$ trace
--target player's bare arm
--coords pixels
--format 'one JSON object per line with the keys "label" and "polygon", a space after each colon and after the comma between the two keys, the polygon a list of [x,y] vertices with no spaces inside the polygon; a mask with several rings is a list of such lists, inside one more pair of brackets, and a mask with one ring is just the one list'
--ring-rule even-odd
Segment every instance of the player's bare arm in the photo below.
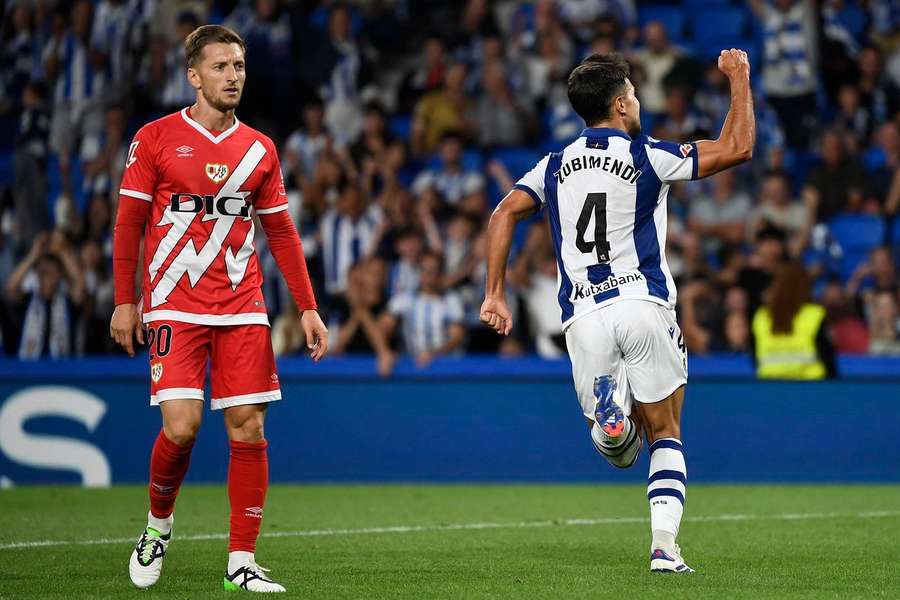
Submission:
{"label": "player's bare arm", "polygon": [[746,52],[734,48],[721,51],[718,61],[718,68],[729,78],[731,94],[730,107],[718,139],[713,141],[707,140],[696,142],[699,160],[698,173],[699,178],[707,177],[751,159],[755,140],[755,118],[753,108],[753,98],[749,80],[750,66]]}
{"label": "player's bare arm", "polygon": [[508,257],[514,230],[517,222],[533,214],[537,209],[535,202],[526,192],[514,188],[496,208],[490,218],[487,235],[487,246],[488,250],[486,291],[485,298],[480,311],[480,320],[502,335],[509,335],[513,325],[512,315],[505,301],[505,277]]}

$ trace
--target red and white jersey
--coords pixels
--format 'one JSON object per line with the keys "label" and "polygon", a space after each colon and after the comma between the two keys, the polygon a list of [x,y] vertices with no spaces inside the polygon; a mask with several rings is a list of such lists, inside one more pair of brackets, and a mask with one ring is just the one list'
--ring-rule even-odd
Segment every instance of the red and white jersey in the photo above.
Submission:
{"label": "red and white jersey", "polygon": [[207,325],[269,324],[261,288],[262,278],[254,245],[254,228],[251,211],[262,214],[286,210],[288,205],[275,145],[267,136],[237,121],[227,130],[215,135],[189,117],[188,108],[145,125],[137,132],[130,146],[119,194],[152,203],[145,231],[142,295],[144,323],[165,319]]}

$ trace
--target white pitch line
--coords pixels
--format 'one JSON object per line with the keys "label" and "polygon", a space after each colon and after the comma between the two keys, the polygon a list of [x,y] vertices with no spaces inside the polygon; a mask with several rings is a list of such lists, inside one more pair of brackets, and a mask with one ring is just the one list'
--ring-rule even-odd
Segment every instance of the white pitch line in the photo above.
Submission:
{"label": "white pitch line", "polygon": [[[512,522],[491,522],[425,525],[393,526],[362,528],[320,529],[292,531],[279,531],[262,533],[260,537],[273,538],[340,536],[377,534],[401,534],[405,533],[507,529],[522,529],[554,527],[607,525],[645,523],[650,520],[645,517],[620,517],[616,518],[589,518]],[[732,514],[684,517],[683,522],[729,522],[774,520],[781,521],[821,519],[861,519],[895,517],[900,516],[900,511],[867,511],[854,513],[838,512],[759,514]],[[76,545],[111,545],[133,543],[136,538],[107,538],[84,540],[43,540],[0,543],[0,550],[22,549]],[[178,536],[177,541],[224,540],[229,536],[224,532]]]}

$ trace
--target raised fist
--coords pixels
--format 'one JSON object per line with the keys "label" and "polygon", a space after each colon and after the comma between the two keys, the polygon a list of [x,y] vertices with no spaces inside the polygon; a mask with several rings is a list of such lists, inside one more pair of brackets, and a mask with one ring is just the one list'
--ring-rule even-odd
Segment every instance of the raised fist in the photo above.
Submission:
{"label": "raised fist", "polygon": [[732,48],[727,50],[722,50],[718,59],[718,67],[727,77],[732,78],[739,76],[749,77],[749,60],[746,52],[739,49]]}

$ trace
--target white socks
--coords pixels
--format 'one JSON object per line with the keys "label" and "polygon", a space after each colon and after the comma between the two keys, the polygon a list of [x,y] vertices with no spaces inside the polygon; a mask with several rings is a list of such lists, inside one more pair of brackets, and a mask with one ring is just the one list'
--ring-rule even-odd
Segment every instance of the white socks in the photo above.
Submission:
{"label": "white socks", "polygon": [[681,442],[674,438],[662,438],[654,442],[650,447],[650,465],[647,490],[651,516],[651,528],[653,535],[653,544],[652,549],[659,548],[669,551],[673,551],[683,512],[686,490],[686,469]]}
{"label": "white socks", "polygon": [[251,552],[241,551],[233,551],[229,553],[228,565],[227,569],[229,574],[233,574],[238,569],[251,563],[255,562],[255,554]]}
{"label": "white socks", "polygon": [[163,535],[170,533],[174,520],[173,514],[166,518],[161,518],[155,517],[152,513],[148,511],[148,526],[158,531]]}

